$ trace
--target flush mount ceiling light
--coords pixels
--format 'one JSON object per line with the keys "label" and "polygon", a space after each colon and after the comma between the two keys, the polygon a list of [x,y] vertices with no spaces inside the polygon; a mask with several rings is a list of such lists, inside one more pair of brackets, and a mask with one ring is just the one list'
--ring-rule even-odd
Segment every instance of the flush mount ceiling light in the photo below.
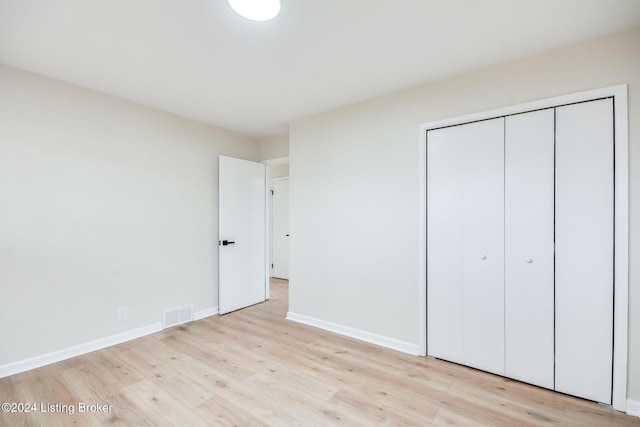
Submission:
{"label": "flush mount ceiling light", "polygon": [[239,15],[250,20],[261,22],[268,21],[277,17],[281,9],[281,0],[227,0],[231,8]]}

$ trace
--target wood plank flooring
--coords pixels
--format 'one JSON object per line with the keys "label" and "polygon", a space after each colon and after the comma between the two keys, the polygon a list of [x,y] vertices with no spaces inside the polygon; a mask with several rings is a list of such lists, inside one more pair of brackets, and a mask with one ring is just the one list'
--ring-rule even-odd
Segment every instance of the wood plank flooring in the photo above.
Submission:
{"label": "wood plank flooring", "polygon": [[[286,320],[288,282],[272,280],[270,301],[222,316],[214,316],[76,358],[0,380],[0,403],[37,403],[37,411],[29,413],[0,413],[0,426],[137,425],[210,426],[366,426],[370,425],[397,426],[527,426],[553,425],[562,426],[640,426],[640,420],[595,403],[564,395],[446,362],[408,355]],[[81,403],[107,405],[105,412],[80,411]]]}

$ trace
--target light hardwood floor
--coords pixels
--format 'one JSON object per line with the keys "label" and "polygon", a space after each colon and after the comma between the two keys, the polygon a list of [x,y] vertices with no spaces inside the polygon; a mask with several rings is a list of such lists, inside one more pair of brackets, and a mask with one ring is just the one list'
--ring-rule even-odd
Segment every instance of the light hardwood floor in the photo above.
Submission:
{"label": "light hardwood floor", "polygon": [[[524,425],[595,426],[640,426],[640,420],[600,405],[442,361],[412,356],[285,320],[287,308],[287,281],[272,280],[270,301],[222,316],[214,316],[103,350],[0,380],[0,402],[37,402],[37,413],[0,413],[0,426],[135,425],[193,425],[280,426],[457,425],[520,426]],[[79,413],[80,403],[111,405],[106,413]]]}

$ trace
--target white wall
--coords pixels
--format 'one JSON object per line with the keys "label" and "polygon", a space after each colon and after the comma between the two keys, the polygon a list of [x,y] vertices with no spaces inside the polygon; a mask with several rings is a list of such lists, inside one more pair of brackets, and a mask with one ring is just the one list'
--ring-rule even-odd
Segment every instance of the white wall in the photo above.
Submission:
{"label": "white wall", "polygon": [[[160,322],[164,310],[192,303],[196,312],[217,306],[217,228],[218,154],[258,161],[260,153],[257,140],[19,70],[0,65],[0,366]],[[116,309],[128,306],[129,321],[116,323]]]}
{"label": "white wall", "polygon": [[383,338],[417,350],[419,341],[418,225],[418,124],[621,83],[629,83],[630,155],[630,263],[629,398],[640,401],[640,213],[640,110],[640,28],[510,63],[459,76],[378,99],[296,121],[290,125],[291,196],[290,201],[290,311],[293,315]]}

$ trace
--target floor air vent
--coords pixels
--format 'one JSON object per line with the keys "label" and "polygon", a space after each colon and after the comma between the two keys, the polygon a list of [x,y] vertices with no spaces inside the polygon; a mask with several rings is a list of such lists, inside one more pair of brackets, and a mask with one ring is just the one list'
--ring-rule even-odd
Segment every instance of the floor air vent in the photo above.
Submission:
{"label": "floor air vent", "polygon": [[164,312],[163,328],[167,328],[191,321],[193,320],[193,306],[191,305],[186,306],[170,310]]}

